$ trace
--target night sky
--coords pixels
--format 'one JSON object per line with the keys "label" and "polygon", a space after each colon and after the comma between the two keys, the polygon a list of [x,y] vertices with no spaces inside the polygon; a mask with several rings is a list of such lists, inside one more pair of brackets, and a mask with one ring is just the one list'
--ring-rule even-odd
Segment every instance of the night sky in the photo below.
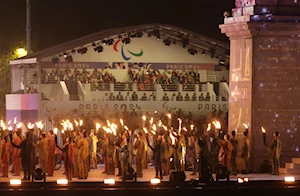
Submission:
{"label": "night sky", "polygon": [[[207,0],[179,0],[175,1],[165,0],[93,0],[31,0],[32,8],[32,49],[36,51],[80,37],[92,33],[110,28],[114,28],[135,25],[151,23],[162,23],[175,25],[224,42],[229,42],[227,37],[221,34],[218,25],[223,23],[223,15],[224,11],[230,11],[234,6],[234,0],[219,0],[215,1]],[[6,47],[26,39],[26,9],[25,0],[0,0],[0,23],[1,27],[0,36],[0,47]]]}

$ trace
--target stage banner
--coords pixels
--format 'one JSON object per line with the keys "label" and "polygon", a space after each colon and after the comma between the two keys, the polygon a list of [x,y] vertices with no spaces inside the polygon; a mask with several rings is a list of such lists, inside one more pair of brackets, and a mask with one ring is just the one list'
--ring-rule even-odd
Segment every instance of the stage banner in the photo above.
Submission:
{"label": "stage banner", "polygon": [[50,62],[41,62],[40,64],[42,68],[47,69],[57,69],[55,68],[64,69],[68,68],[71,69],[124,69],[140,69],[138,68],[147,69],[158,69],[179,70],[214,70],[216,65],[212,64],[202,63],[196,64],[174,63],[136,63],[114,62],[111,63],[107,62],[73,62],[69,63],[65,62],[61,62],[54,64]]}

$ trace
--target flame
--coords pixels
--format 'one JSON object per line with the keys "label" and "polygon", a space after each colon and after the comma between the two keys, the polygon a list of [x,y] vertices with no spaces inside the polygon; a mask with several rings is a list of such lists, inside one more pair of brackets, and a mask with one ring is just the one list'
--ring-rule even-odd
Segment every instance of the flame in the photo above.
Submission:
{"label": "flame", "polygon": [[56,136],[58,132],[58,128],[54,128],[53,131]]}
{"label": "flame", "polygon": [[167,116],[170,120],[171,118],[171,114],[167,114]]}
{"label": "flame", "polygon": [[43,121],[39,121],[35,123],[36,127],[40,129],[43,129],[44,125],[42,122]]}
{"label": "flame", "polygon": [[12,120],[8,121],[8,125],[12,124],[11,123],[11,121]]}
{"label": "flame", "polygon": [[8,126],[7,130],[8,129],[10,131],[14,130],[13,129],[12,126]]}
{"label": "flame", "polygon": [[83,120],[80,120],[79,123],[80,126],[84,125],[83,124]]}
{"label": "flame", "polygon": [[4,120],[1,120],[0,125],[2,129],[2,130],[6,130],[6,126],[4,122],[2,121]]}
{"label": "flame", "polygon": [[244,123],[243,122],[243,126],[247,129],[248,129],[248,125]]}
{"label": "flame", "polygon": [[27,126],[29,130],[30,129],[33,129],[35,125],[30,122],[29,122]]}
{"label": "flame", "polygon": [[98,123],[96,123],[96,130],[99,130],[101,127],[102,126]]}
{"label": "flame", "polygon": [[168,130],[167,126],[163,125],[162,124],[162,128],[167,131]]}
{"label": "flame", "polygon": [[266,133],[266,131],[262,126],[261,128],[262,132],[265,133]]}
{"label": "flame", "polygon": [[157,128],[155,124],[153,124],[152,128],[155,132],[157,129]]}
{"label": "flame", "polygon": [[143,114],[142,118],[145,122],[146,119],[146,116],[144,115]]}
{"label": "flame", "polygon": [[221,129],[221,125],[219,121],[213,121],[213,123],[216,129]]}
{"label": "flame", "polygon": [[124,126],[125,130],[129,130],[127,126],[126,125]]}
{"label": "flame", "polygon": [[23,126],[21,125],[23,124],[19,123],[16,125],[17,129],[19,129]]}
{"label": "flame", "polygon": [[162,123],[160,119],[158,125],[160,128],[162,125]]}
{"label": "flame", "polygon": [[192,125],[194,124],[190,125],[191,130],[195,129],[194,128],[194,125]]}
{"label": "flame", "polygon": [[120,122],[123,127],[124,125],[124,123],[122,119],[120,119]]}
{"label": "flame", "polygon": [[153,124],[153,118],[152,116],[149,122],[151,123],[149,124]]}
{"label": "flame", "polygon": [[17,117],[15,117],[14,120],[14,124],[18,123],[17,122]]}
{"label": "flame", "polygon": [[211,123],[209,123],[207,129],[207,131],[210,131],[211,129]]}
{"label": "flame", "polygon": [[183,130],[187,132],[187,128],[185,127],[183,127]]}
{"label": "flame", "polygon": [[74,119],[75,125],[78,126],[79,125],[78,121]]}
{"label": "flame", "polygon": [[146,134],[148,133],[148,130],[144,127],[143,129]]}
{"label": "flame", "polygon": [[110,121],[109,120],[106,121],[108,126],[109,128],[111,125]]}
{"label": "flame", "polygon": [[180,126],[182,123],[182,121],[179,117],[178,119]]}

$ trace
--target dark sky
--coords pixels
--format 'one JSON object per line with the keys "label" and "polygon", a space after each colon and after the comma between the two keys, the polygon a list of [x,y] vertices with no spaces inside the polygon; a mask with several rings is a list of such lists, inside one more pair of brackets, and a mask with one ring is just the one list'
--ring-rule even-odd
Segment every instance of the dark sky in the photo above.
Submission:
{"label": "dark sky", "polygon": [[[177,0],[173,1],[169,0],[75,0],[31,0],[32,8],[32,45],[34,51],[36,51],[92,33],[106,29],[134,25],[150,23],[163,23],[175,25],[225,42],[229,40],[223,35],[221,35],[218,25],[223,23],[223,14],[226,10],[230,11],[234,6],[235,0]],[[25,0],[0,0],[0,25],[4,28],[0,30],[0,47],[9,45],[13,42],[18,42],[26,39],[25,29],[26,23]]]}

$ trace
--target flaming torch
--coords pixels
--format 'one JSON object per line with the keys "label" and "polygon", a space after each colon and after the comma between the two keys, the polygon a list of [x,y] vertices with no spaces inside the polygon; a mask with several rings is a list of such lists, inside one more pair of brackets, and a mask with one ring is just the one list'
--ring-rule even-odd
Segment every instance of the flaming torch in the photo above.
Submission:
{"label": "flaming torch", "polygon": [[171,124],[172,118],[171,120],[172,116],[169,112],[169,114],[167,114],[168,120],[168,126],[171,127],[171,126],[172,122]]}
{"label": "flaming torch", "polygon": [[263,144],[266,145],[266,131],[262,126],[261,128],[263,135]]}

